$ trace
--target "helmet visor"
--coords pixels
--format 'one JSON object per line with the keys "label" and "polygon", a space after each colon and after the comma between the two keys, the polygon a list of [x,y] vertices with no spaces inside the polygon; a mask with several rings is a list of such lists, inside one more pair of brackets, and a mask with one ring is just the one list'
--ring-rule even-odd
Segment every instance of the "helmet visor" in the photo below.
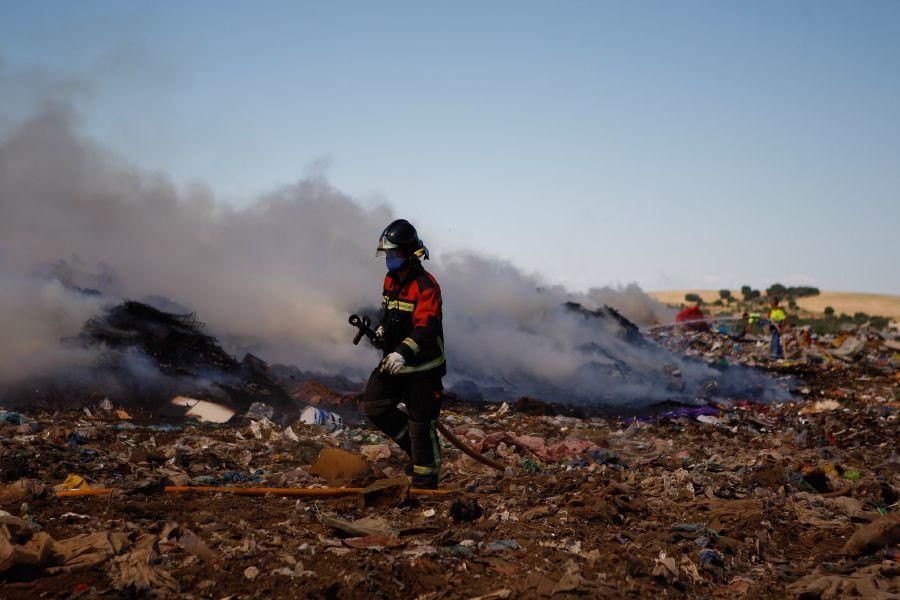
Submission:
{"label": "helmet visor", "polygon": [[404,249],[399,247],[389,248],[380,248],[376,252],[376,256],[383,256],[391,258],[406,259],[410,257],[410,253]]}
{"label": "helmet visor", "polygon": [[397,250],[399,247],[395,244],[389,241],[386,236],[382,235],[375,253],[376,258],[377,257],[381,256],[387,252]]}

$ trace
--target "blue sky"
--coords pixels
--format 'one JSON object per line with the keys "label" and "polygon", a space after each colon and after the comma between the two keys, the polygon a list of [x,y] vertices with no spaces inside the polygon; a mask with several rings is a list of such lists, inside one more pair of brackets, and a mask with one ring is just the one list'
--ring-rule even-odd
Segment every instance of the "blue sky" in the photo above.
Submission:
{"label": "blue sky", "polygon": [[4,70],[37,69],[90,82],[75,95],[84,131],[137,165],[170,174],[180,185],[201,180],[234,205],[312,172],[324,172],[336,187],[369,203],[387,201],[419,227],[435,254],[467,247],[503,258],[550,281],[578,288],[636,281],[647,289],[766,285],[776,280],[831,289],[900,293],[900,2],[246,2],[0,2],[0,60]]}

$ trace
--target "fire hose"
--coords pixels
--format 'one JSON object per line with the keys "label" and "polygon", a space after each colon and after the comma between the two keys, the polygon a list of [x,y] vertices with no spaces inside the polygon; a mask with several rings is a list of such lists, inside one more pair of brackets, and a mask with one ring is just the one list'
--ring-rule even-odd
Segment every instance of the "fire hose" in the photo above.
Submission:
{"label": "fire hose", "polygon": [[[198,492],[210,492],[246,496],[263,496],[268,494],[284,497],[309,498],[332,498],[358,495],[364,492],[364,488],[280,488],[258,487],[228,487],[206,486],[166,486],[163,491],[167,494],[176,494]],[[56,496],[61,498],[110,495],[123,490],[119,488],[87,488],[80,489],[57,491]],[[438,490],[414,488],[410,488],[409,493],[414,496],[442,496],[461,492],[455,489],[444,489]]]}
{"label": "fire hose", "polygon": [[[461,440],[454,434],[442,423],[436,420],[435,425],[436,429],[452,444],[465,454],[477,461],[490,467],[500,471],[505,471],[506,465],[484,456],[476,451]],[[359,331],[354,338],[353,342],[356,346],[364,335],[378,348],[378,338],[375,332],[370,328],[371,320],[366,316],[361,317],[353,313],[349,318],[350,325],[357,327]]]}

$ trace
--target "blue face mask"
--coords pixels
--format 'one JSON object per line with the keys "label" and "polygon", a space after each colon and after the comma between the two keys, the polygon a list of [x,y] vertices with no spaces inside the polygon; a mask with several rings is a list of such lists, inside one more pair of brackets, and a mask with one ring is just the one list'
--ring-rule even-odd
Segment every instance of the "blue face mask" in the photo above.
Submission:
{"label": "blue face mask", "polygon": [[406,263],[408,258],[398,256],[392,252],[388,252],[385,258],[386,266],[389,271],[393,272],[401,270]]}

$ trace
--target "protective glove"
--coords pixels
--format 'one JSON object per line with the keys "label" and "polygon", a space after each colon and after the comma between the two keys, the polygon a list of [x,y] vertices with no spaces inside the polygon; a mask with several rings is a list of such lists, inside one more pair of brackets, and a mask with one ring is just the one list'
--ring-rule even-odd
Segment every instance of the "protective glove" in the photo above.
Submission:
{"label": "protective glove", "polygon": [[394,375],[398,373],[401,368],[405,365],[405,359],[399,352],[392,352],[383,359],[380,368],[382,372]]}

